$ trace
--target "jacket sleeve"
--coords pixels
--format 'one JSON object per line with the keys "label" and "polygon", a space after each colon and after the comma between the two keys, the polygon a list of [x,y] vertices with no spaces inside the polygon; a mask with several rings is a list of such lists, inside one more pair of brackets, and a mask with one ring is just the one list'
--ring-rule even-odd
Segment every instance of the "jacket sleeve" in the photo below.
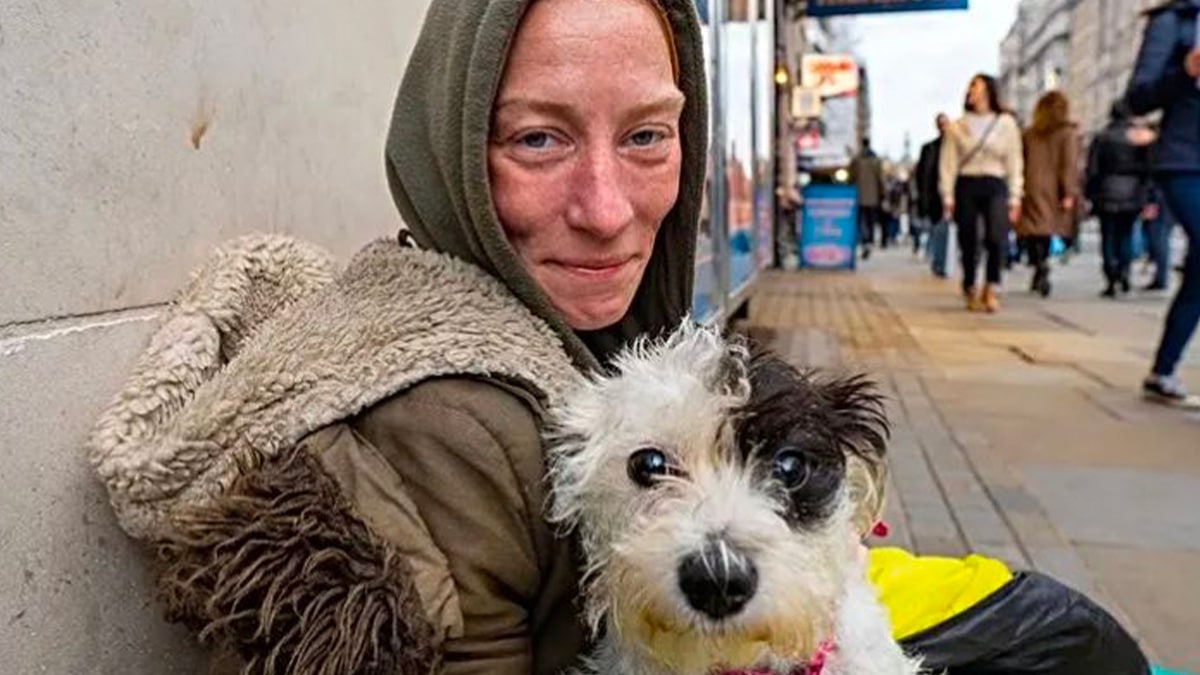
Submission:
{"label": "jacket sleeve", "polygon": [[1126,99],[1134,114],[1146,114],[1164,107],[1186,87],[1195,86],[1195,82],[1185,73],[1178,50],[1179,15],[1172,11],[1162,11],[1152,17],[1147,25],[1134,70],[1129,83]]}
{"label": "jacket sleeve", "polygon": [[1064,132],[1063,150],[1060,156],[1060,165],[1057,170],[1061,197],[1077,198],[1079,193],[1078,157],[1079,151],[1079,142],[1075,129],[1071,128]]}
{"label": "jacket sleeve", "polygon": [[442,645],[443,671],[446,675],[525,675],[544,671],[545,664],[535,664],[531,612],[543,585],[544,540],[539,540],[538,529],[543,530],[538,492],[541,479],[542,454],[539,430],[532,410],[513,395],[484,382],[450,378],[423,384],[375,407],[355,423],[356,429],[399,475],[407,497],[411,499],[448,566],[463,627]]}
{"label": "jacket sleeve", "polygon": [[938,191],[943,202],[953,201],[959,161],[958,144],[954,127],[952,126],[947,132],[943,140],[938,161]]}
{"label": "jacket sleeve", "polygon": [[1103,141],[1103,136],[1095,136],[1089,146],[1088,157],[1085,172],[1085,195],[1089,201],[1093,202],[1091,209],[1095,212],[1099,195],[1099,186],[1101,174],[1101,148]]}
{"label": "jacket sleeve", "polygon": [[1008,128],[1008,140],[1007,155],[1005,163],[1006,181],[1008,186],[1010,206],[1018,206],[1023,202],[1025,177],[1024,172],[1024,146],[1021,133],[1015,118],[1010,115],[1004,115],[1005,124]]}

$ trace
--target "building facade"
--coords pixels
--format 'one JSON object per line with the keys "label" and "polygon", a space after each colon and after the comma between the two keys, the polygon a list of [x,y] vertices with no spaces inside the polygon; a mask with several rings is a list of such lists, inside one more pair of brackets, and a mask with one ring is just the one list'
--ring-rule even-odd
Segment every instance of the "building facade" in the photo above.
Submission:
{"label": "building facade", "polygon": [[388,192],[380,154],[396,89],[429,0],[379,3],[368,13],[350,3],[310,3],[302,12],[289,0],[220,4],[205,2],[46,3],[6,1],[0,64],[0,233],[0,424],[0,535],[3,563],[0,567],[0,672],[175,675],[208,672],[203,654],[186,630],[166,623],[153,600],[143,551],[121,532],[83,448],[90,427],[126,378],[163,308],[194,266],[218,243],[253,230],[286,233],[319,243],[344,257],[372,238],[393,235],[401,224]]}
{"label": "building facade", "polygon": [[1047,91],[1069,87],[1070,76],[1072,13],[1077,0],[1021,0],[1017,18],[1000,45],[1000,57],[1001,71],[998,78],[1004,101],[1017,115],[1022,122],[1027,122],[1039,97]]}
{"label": "building facade", "polygon": [[1140,46],[1145,20],[1143,11],[1162,0],[1076,0],[1071,13],[1071,32],[1068,93],[1074,108],[1073,114],[1085,136],[1090,136],[1105,126],[1113,102],[1124,95]]}

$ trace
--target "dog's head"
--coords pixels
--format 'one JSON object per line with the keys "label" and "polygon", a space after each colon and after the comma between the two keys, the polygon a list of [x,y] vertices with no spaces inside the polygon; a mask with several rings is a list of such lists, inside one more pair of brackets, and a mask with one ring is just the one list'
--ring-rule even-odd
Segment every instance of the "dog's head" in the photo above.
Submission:
{"label": "dog's head", "polygon": [[551,442],[552,518],[580,533],[589,566],[584,581],[588,615],[595,629],[606,620],[620,641],[674,672],[709,672],[714,668],[775,667],[805,662],[820,642],[830,637],[839,598],[852,574],[862,574],[854,557],[857,540],[877,515],[887,429],[881,399],[863,378],[830,379],[797,370],[769,354],[751,354],[740,341],[723,339],[715,330],[686,326],[660,343],[641,342],[619,357],[609,375],[592,379],[555,411]]}

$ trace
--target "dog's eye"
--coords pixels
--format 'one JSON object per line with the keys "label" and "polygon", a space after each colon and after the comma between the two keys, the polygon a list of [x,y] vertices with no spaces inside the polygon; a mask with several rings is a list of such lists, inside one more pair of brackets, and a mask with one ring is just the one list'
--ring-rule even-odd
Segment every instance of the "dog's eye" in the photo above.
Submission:
{"label": "dog's eye", "polygon": [[779,451],[775,456],[773,462],[773,472],[777,480],[781,482],[785,488],[792,490],[803,486],[809,479],[812,467],[806,456],[798,450],[793,448],[786,448]]}
{"label": "dog's eye", "polygon": [[633,453],[629,458],[627,466],[628,475],[633,482],[643,487],[650,487],[661,478],[671,472],[666,455],[661,451],[655,448],[643,448]]}

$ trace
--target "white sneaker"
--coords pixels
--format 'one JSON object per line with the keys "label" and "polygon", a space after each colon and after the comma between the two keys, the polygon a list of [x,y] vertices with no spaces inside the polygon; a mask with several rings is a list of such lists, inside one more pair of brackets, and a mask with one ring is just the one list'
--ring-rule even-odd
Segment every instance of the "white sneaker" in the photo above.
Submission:
{"label": "white sneaker", "polygon": [[1144,398],[1150,401],[1174,407],[1192,410],[1200,409],[1200,396],[1189,395],[1182,381],[1176,376],[1149,375],[1143,382],[1142,389]]}

